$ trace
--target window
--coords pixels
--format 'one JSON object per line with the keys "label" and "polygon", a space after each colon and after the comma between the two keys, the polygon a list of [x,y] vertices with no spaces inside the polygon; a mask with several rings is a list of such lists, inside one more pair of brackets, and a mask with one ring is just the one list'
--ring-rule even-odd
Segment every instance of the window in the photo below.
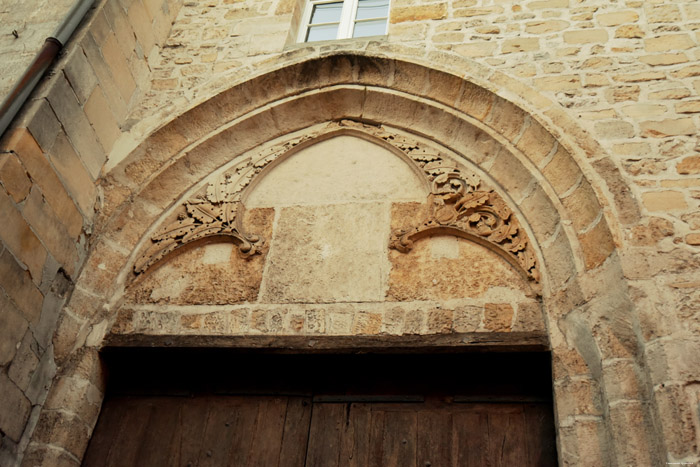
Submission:
{"label": "window", "polygon": [[389,0],[346,0],[342,1],[324,0],[310,0],[307,4],[303,19],[303,26],[300,31],[299,42],[308,42],[380,35],[386,34],[386,30],[389,10]]}

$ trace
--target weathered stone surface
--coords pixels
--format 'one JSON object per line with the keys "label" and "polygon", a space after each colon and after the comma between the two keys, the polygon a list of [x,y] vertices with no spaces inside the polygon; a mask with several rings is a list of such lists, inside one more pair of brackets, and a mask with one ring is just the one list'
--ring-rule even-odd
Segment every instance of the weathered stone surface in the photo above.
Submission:
{"label": "weathered stone surface", "polygon": [[259,207],[286,206],[300,204],[315,204],[370,200],[407,200],[424,201],[427,195],[427,188],[410,161],[404,160],[386,148],[360,138],[349,136],[339,136],[315,144],[290,156],[261,178],[246,199],[246,205],[252,208]]}
{"label": "weathered stone surface", "polygon": [[700,173],[700,156],[692,156],[684,159],[677,164],[676,168],[679,174],[696,174]]}
{"label": "weathered stone surface", "polygon": [[31,182],[28,175],[15,155],[10,152],[5,154],[0,154],[0,182],[7,192],[13,199],[15,203],[19,203],[23,201],[28,194],[31,187]]}
{"label": "weathered stone surface", "polygon": [[0,406],[0,430],[8,437],[15,442],[19,441],[30,413],[31,407],[30,401],[24,396],[20,390],[9,378],[4,372],[0,372],[0,392],[3,396],[3,402]]}
{"label": "weathered stone surface", "polygon": [[410,253],[401,253],[394,250],[390,250],[391,271],[389,277],[388,299],[398,301],[460,298],[464,297],[475,298],[484,297],[491,288],[499,287],[512,290],[514,298],[528,292],[529,286],[516,270],[496,253],[466,240],[458,239],[459,257],[454,259],[442,256],[435,257],[432,252],[434,238],[427,238],[417,241]]}
{"label": "weathered stone surface", "polygon": [[[133,303],[151,303],[184,305],[207,304],[226,304],[257,301],[265,260],[265,254],[253,256],[247,259],[242,257],[233,243],[223,241],[201,245],[194,244],[193,247],[186,247],[165,259],[163,264],[150,271],[131,286],[129,296]],[[272,222],[274,214],[273,209],[251,209],[247,214],[244,224],[248,230],[268,240],[272,239]]]}
{"label": "weathered stone surface", "polygon": [[269,255],[266,279],[262,286],[261,299],[266,302],[300,302],[370,301],[382,299],[387,269],[385,255],[389,232],[389,206],[385,203],[367,203],[363,204],[341,204],[321,206],[302,206],[282,208],[279,214]]}

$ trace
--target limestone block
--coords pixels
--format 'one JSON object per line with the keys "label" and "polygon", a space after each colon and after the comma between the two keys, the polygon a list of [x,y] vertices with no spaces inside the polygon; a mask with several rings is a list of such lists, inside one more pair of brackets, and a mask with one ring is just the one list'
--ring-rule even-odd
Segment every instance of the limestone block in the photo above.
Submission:
{"label": "limestone block", "polygon": [[85,218],[90,219],[94,216],[95,205],[97,190],[93,181],[85,167],[64,133],[60,133],[57,137],[54,145],[48,154],[49,158],[66,187],[67,190],[75,201],[82,214]]}
{"label": "limestone block", "polygon": [[480,328],[483,318],[484,308],[479,306],[462,305],[455,307],[453,314],[453,320],[454,318],[453,328],[455,332],[475,332]]}
{"label": "limestone block", "polygon": [[513,322],[512,331],[517,332],[538,332],[546,334],[545,320],[541,304],[534,300],[518,303],[516,315]]}
{"label": "limestone block", "polygon": [[485,329],[494,332],[508,332],[511,330],[514,312],[513,308],[510,304],[504,303],[486,303],[484,309],[484,320],[483,324]]}
{"label": "limestone block", "polygon": [[20,203],[26,198],[32,185],[27,173],[17,157],[11,153],[0,154],[0,182],[10,196],[11,196],[15,203]]}
{"label": "limestone block", "polygon": [[33,443],[27,447],[21,466],[30,467],[41,465],[50,465],[56,467],[80,467],[80,462],[76,458],[67,451],[59,450],[50,446]]}
{"label": "limestone block", "polygon": [[131,26],[124,10],[120,6],[118,1],[109,1],[105,3],[105,17],[110,24],[112,30],[117,38],[117,42],[121,48],[124,55],[128,57],[135,49],[136,41],[135,34]]}
{"label": "limestone block", "polygon": [[524,279],[499,255],[481,246],[464,239],[458,239],[459,256],[455,258],[434,255],[432,247],[437,237],[431,237],[416,241],[411,251],[405,254],[391,249],[389,255],[391,266],[387,299],[394,301],[401,301],[484,297],[491,288],[500,287],[514,299],[521,298],[528,293],[529,287]]}
{"label": "limestone block", "polygon": [[689,90],[685,88],[674,88],[660,91],[650,92],[648,96],[650,100],[682,99],[691,95]]}
{"label": "limestone block", "polygon": [[565,198],[562,201],[569,214],[569,218],[573,223],[575,230],[580,231],[589,226],[601,214],[601,209],[594,191],[590,184],[586,180],[582,180],[579,186],[575,191]]}
{"label": "limestone block", "polygon": [[469,83],[465,83],[461,97],[455,105],[456,108],[480,120],[482,120],[489,114],[494,103],[495,97],[493,93],[488,92],[484,89],[476,85]]}
{"label": "limestone block", "polygon": [[607,399],[611,402],[622,400],[629,400],[638,397],[642,389],[640,386],[640,376],[638,367],[633,360],[615,359],[603,364],[603,377]]}
{"label": "limestone block", "polygon": [[266,268],[266,275],[261,292],[261,300],[268,303],[362,301],[377,301],[383,298],[387,269],[385,251],[389,233],[389,219],[388,206],[383,202],[311,206],[299,206],[282,208],[279,213]]}
{"label": "limestone block", "polygon": [[560,456],[563,466],[597,467],[603,465],[607,465],[611,463],[609,459],[610,454],[607,449],[607,443],[599,440],[607,440],[608,432],[602,417],[598,418],[590,417],[590,418],[574,420],[572,424],[567,426],[562,426],[559,433],[560,438],[559,445],[563,448]]}
{"label": "limestone block", "polygon": [[509,140],[514,140],[521,132],[525,119],[525,112],[518,107],[503,99],[498,99],[495,103],[490,114],[485,121],[493,128]]}
{"label": "limestone block", "polygon": [[646,192],[642,194],[643,205],[650,211],[662,211],[685,210],[688,206],[683,193],[678,191],[670,191]]}
{"label": "limestone block", "polygon": [[8,147],[15,151],[32,179],[43,193],[51,193],[50,197],[46,200],[56,214],[72,235],[76,238],[82,228],[82,217],[79,211],[71,199],[63,185],[36,142],[30,133],[24,129],[17,129],[8,142]]}
{"label": "limestone block", "polygon": [[27,332],[24,337],[10,366],[8,372],[9,377],[17,386],[21,390],[26,394],[28,388],[33,374],[39,363],[39,358],[37,355],[39,349],[37,344],[33,337],[31,332]]}
{"label": "limestone block", "polygon": [[675,109],[677,113],[700,113],[700,101],[688,101],[686,102],[681,102],[676,104]]}
{"label": "limestone block", "polygon": [[[541,163],[553,150],[557,142],[545,128],[535,121],[531,120],[525,131],[518,141],[516,147],[522,151],[533,163],[534,165],[539,167]],[[567,153],[563,147],[558,150]]]}
{"label": "limestone block", "polygon": [[98,79],[83,52],[81,48],[76,48],[68,56],[64,69],[65,74],[80,103],[84,104],[88,99],[97,85]]}
{"label": "limestone block", "polygon": [[677,71],[671,73],[673,77],[680,78],[685,78],[692,77],[700,75],[700,65],[692,65],[683,68]]}
{"label": "limestone block", "polygon": [[432,4],[406,7],[395,7],[391,9],[390,20],[392,24],[410,21],[437,20],[445,18],[447,14],[447,2],[441,2]]}
{"label": "limestone block", "polygon": [[600,121],[595,124],[595,131],[597,136],[602,139],[623,139],[632,137],[635,132],[632,124],[624,121],[616,120],[608,120],[604,121]]}
{"label": "limestone block", "polygon": [[543,169],[542,172],[554,189],[557,194],[561,196],[569,190],[582,176],[580,169],[569,153],[560,145],[559,149]]}
{"label": "limestone block", "polygon": [[695,433],[698,428],[698,417],[693,413],[698,404],[692,404],[690,396],[693,389],[697,390],[697,383],[684,388],[684,385],[667,383],[657,388],[654,395],[658,405],[661,422],[664,428],[665,439],[670,453],[676,458],[683,458],[697,452],[698,444]]}
{"label": "limestone block", "polygon": [[616,11],[608,13],[601,13],[595,16],[600,25],[608,27],[613,26],[618,26],[627,23],[631,23],[636,22],[639,18],[638,13],[633,10],[625,10],[621,11]]}
{"label": "limestone block", "polygon": [[69,84],[65,79],[59,78],[54,83],[48,97],[51,106],[83,162],[89,170],[93,178],[97,178],[106,159],[106,155],[102,146],[98,143],[95,133]]}
{"label": "limestone block", "polygon": [[514,155],[502,149],[497,156],[493,164],[489,170],[489,175],[500,184],[509,195],[518,202],[531,184],[535,181],[532,175]]}
{"label": "limestone block", "polygon": [[11,362],[21,341],[28,327],[28,322],[4,292],[0,289],[0,309],[3,313],[0,313],[0,366],[4,366]]}
{"label": "limestone block", "polygon": [[49,252],[63,267],[69,276],[75,276],[78,264],[78,252],[76,248],[77,234],[82,228],[82,218],[80,223],[72,226],[65,226],[50,207],[39,189],[33,188],[24,206],[23,214]]}
{"label": "limestone block", "polygon": [[651,38],[645,39],[644,44],[646,52],[676,52],[688,49],[695,46],[694,42],[688,34],[669,34]]}
{"label": "limestone block", "polygon": [[676,167],[678,174],[696,174],[700,173],[700,156],[691,156],[685,158],[678,163]]}
{"label": "limestone block", "polygon": [[597,267],[603,263],[610,255],[614,251],[615,247],[614,241],[604,218],[600,218],[599,222],[592,228],[578,237],[583,251],[586,269],[592,269]]}
{"label": "limestone block", "polygon": [[540,9],[544,9],[565,8],[569,6],[569,0],[538,0],[530,2],[525,6],[530,9],[535,10]]}
{"label": "limestone block", "polygon": [[504,41],[501,50],[503,54],[523,52],[527,52],[539,50],[539,38],[520,38],[516,39],[509,39]]}
{"label": "limestone block", "polygon": [[659,121],[646,121],[640,123],[640,128],[643,136],[650,137],[661,138],[669,136],[686,135],[691,135],[696,134],[697,130],[696,127],[691,118],[680,118],[676,119],[667,119]]}
{"label": "limestone block", "polygon": [[59,132],[62,132],[62,128],[48,102],[46,99],[39,99],[30,104],[28,112],[27,123],[27,127],[30,133],[34,138],[42,150],[46,152],[50,150],[54,143],[55,139]]}
{"label": "limestone block", "polygon": [[651,24],[658,23],[663,23],[670,22],[675,23],[682,20],[680,11],[678,5],[668,4],[662,4],[660,5],[647,5],[645,8],[647,19]]}
{"label": "limestone block", "polygon": [[581,85],[581,80],[579,75],[562,75],[560,76],[551,76],[536,78],[535,82],[538,88],[544,90],[557,92],[561,91],[574,90],[579,89]]}
{"label": "limestone block", "polygon": [[5,206],[3,193],[0,193],[0,218],[4,219],[7,224],[0,237],[20,260],[28,266],[28,270],[18,264],[10,250],[6,249],[0,254],[0,283],[30,321],[34,321],[38,316],[43,298],[35,284],[41,284],[43,269],[47,255],[46,251],[21,217],[11,206]]}
{"label": "limestone block", "polygon": [[537,34],[535,35],[544,34],[558,32],[567,29],[569,26],[569,22],[561,20],[549,20],[543,21],[530,22],[526,24],[526,32],[530,34]]}
{"label": "limestone block", "polygon": [[25,397],[19,389],[9,378],[4,371],[0,373],[0,393],[3,397],[3,402],[0,406],[0,430],[9,438],[15,442],[19,441],[28,419],[30,413],[31,407],[30,401]]}
{"label": "limestone block", "polygon": [[649,104],[642,103],[638,104],[629,105],[622,107],[622,110],[625,115],[635,118],[644,117],[650,117],[662,115],[667,112],[667,107],[665,105],[655,104]]}
{"label": "limestone block", "polygon": [[551,243],[542,247],[542,251],[551,286],[553,289],[557,289],[567,281],[574,272],[575,268],[571,250],[566,235],[561,229],[558,234]]}
{"label": "limestone block", "polygon": [[134,0],[128,10],[127,17],[135,33],[137,40],[145,54],[148,55],[156,42],[152,27],[153,23],[142,3],[141,0]]}
{"label": "limestone block", "polygon": [[556,408],[559,417],[563,418],[581,415],[591,415],[598,416],[602,415],[602,402],[600,398],[600,389],[597,382],[591,378],[573,379],[555,383],[555,390],[557,403]]}
{"label": "limestone block", "polygon": [[75,415],[68,412],[62,411],[42,410],[33,438],[38,443],[50,444],[64,449],[76,457],[80,459],[86,449],[90,434],[87,425]]}
{"label": "limestone block", "polygon": [[608,38],[608,34],[606,30],[602,29],[584,29],[586,30],[568,31],[564,32],[563,36],[566,43],[573,44],[600,43],[607,42]]}
{"label": "limestone block", "polygon": [[615,405],[610,407],[610,417],[612,424],[612,432],[617,450],[617,459],[620,464],[635,465],[653,465],[658,463],[654,457],[658,455],[653,448],[653,440],[649,438],[653,432],[652,422],[647,415],[648,411],[641,402],[630,401]]}
{"label": "limestone block", "polygon": [[101,89],[97,86],[91,94],[84,107],[85,113],[90,123],[94,129],[98,139],[104,150],[108,154],[111,150],[115,142],[121,133],[117,121],[109,109],[109,105]]}
{"label": "limestone block", "polygon": [[86,35],[81,42],[81,47],[99,81],[98,85],[103,91],[107,99],[110,104],[110,108],[119,121],[123,120],[127,113],[127,104],[124,100],[117,86],[109,68],[103,57],[99,47],[90,35]]}
{"label": "limestone block", "polygon": [[[253,302],[257,300],[265,262],[265,253],[246,259],[240,256],[235,245],[223,240],[215,243],[201,244],[183,248],[166,257],[161,265],[157,265],[131,285],[128,294],[129,300],[133,303],[169,304],[180,305],[213,304],[229,304],[243,302]],[[272,237],[272,225],[273,211],[269,209],[256,209],[250,211],[244,223],[247,231],[256,234],[269,241]]]}
{"label": "limestone block", "polygon": [[288,157],[266,174],[260,176],[260,180],[247,197],[245,204],[249,207],[264,207],[379,200],[406,200],[425,201],[427,194],[427,187],[409,161],[404,160],[386,148],[360,138],[349,136],[338,136],[315,144]]}
{"label": "limestone block", "polygon": [[684,53],[661,53],[663,54],[648,55],[639,57],[640,61],[648,64],[654,66],[658,66],[671,65],[688,62],[689,60],[688,56]]}

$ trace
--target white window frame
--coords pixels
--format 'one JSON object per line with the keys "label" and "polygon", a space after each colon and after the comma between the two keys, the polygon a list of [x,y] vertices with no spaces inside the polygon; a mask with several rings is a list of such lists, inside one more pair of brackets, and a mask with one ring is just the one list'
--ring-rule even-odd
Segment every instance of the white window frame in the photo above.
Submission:
{"label": "white window frame", "polygon": [[[345,39],[352,38],[359,4],[359,0],[342,0],[343,6],[337,35],[335,39]],[[297,40],[300,43],[305,43],[309,28],[312,14],[315,6],[321,4],[339,3],[339,0],[308,0],[306,4]],[[389,7],[387,14],[385,27],[383,35],[387,35],[391,2],[389,2]],[[380,19],[385,19],[383,16],[378,18],[370,18],[361,20],[362,22]],[[333,23],[318,23],[318,25],[329,24]]]}

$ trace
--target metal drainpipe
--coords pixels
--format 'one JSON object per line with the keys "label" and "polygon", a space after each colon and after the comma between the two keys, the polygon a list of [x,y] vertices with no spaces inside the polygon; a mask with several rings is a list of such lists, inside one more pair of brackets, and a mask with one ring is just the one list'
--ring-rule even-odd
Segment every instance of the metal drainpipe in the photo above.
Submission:
{"label": "metal drainpipe", "polygon": [[67,14],[62,22],[54,32],[53,36],[47,38],[42,48],[0,106],[0,137],[1,137],[44,74],[73,33],[87,12],[96,0],[78,0]]}

